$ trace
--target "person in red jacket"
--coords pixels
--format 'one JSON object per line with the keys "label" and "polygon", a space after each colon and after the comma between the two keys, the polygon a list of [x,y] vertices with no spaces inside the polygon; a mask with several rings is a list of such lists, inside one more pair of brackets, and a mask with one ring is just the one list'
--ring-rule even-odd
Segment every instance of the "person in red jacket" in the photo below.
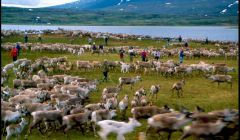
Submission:
{"label": "person in red jacket", "polygon": [[12,55],[13,61],[15,61],[17,60],[18,53],[18,49],[15,47],[13,47],[10,53],[11,57]]}
{"label": "person in red jacket", "polygon": [[141,52],[142,61],[145,62],[146,62],[147,53],[144,49],[143,52]]}

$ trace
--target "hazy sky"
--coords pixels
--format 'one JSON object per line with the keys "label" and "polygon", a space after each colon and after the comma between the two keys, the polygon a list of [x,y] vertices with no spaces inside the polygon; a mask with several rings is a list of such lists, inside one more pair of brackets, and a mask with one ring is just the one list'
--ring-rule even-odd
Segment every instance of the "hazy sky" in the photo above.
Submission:
{"label": "hazy sky", "polygon": [[1,3],[2,6],[20,7],[27,8],[33,8],[46,7],[51,6],[58,5],[71,2],[78,1],[76,0],[2,0]]}

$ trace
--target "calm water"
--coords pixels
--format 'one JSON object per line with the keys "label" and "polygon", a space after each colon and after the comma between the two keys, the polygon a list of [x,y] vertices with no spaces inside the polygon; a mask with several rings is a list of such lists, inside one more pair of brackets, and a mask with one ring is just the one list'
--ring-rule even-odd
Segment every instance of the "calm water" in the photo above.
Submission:
{"label": "calm water", "polygon": [[229,41],[233,41],[238,42],[238,28],[233,28],[221,26],[48,26],[42,25],[38,26],[32,25],[2,25],[2,29],[9,30],[42,30],[46,29],[57,30],[58,28],[62,28],[68,30],[81,30],[97,32],[104,32],[119,33],[123,33],[141,35],[147,35],[159,37],[178,37],[180,34],[183,38],[187,39],[188,38],[200,40],[204,40],[207,36],[209,40]]}

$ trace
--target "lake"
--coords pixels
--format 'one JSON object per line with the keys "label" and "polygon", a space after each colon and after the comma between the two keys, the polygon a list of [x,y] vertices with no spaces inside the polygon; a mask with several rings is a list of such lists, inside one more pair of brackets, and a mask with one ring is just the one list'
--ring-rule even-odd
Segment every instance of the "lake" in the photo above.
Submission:
{"label": "lake", "polygon": [[231,41],[238,42],[238,27],[213,26],[65,26],[49,25],[51,26],[45,25],[2,25],[2,29],[7,30],[43,30],[47,29],[56,30],[59,28],[62,28],[66,30],[80,30],[96,32],[103,32],[118,33],[122,33],[140,35],[147,35],[157,37],[171,37],[171,38],[180,36],[181,35],[183,39],[188,39],[205,40],[207,36],[209,40],[216,41]]}

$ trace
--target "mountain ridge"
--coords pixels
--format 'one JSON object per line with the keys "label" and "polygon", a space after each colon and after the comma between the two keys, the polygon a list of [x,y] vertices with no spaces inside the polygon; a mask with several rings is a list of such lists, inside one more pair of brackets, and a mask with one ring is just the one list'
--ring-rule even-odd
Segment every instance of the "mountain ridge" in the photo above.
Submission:
{"label": "mountain ridge", "polygon": [[[222,0],[181,0],[183,1],[175,0],[106,0],[83,0],[80,2],[75,2],[58,6],[54,6],[46,8],[38,8],[34,9],[20,8],[2,7],[1,22],[5,24],[53,24],[76,25],[118,25],[128,26],[141,25],[164,26],[171,25],[169,26],[207,25],[216,25],[223,26],[227,25],[234,26],[238,25],[238,4],[233,4],[237,1],[232,0],[228,1]],[[213,4],[214,1],[217,4]]]}
{"label": "mountain ridge", "polygon": [[[221,15],[221,11],[225,9],[227,9],[227,11],[223,14],[232,15],[238,15],[237,10],[238,12],[238,4],[234,4],[232,3],[237,2],[234,0],[227,1],[223,0],[180,0],[182,1],[176,0],[83,0],[75,2],[66,4],[58,6],[54,6],[50,8],[64,8],[62,9],[69,8],[79,10],[90,10],[111,11],[109,12],[116,11],[120,11],[118,12],[124,11],[134,13],[158,14],[188,14],[190,13],[198,15],[200,14],[207,15],[205,14],[217,15],[217,14]],[[228,7],[231,4],[233,4],[232,6]],[[121,5],[119,3],[122,1]]]}

